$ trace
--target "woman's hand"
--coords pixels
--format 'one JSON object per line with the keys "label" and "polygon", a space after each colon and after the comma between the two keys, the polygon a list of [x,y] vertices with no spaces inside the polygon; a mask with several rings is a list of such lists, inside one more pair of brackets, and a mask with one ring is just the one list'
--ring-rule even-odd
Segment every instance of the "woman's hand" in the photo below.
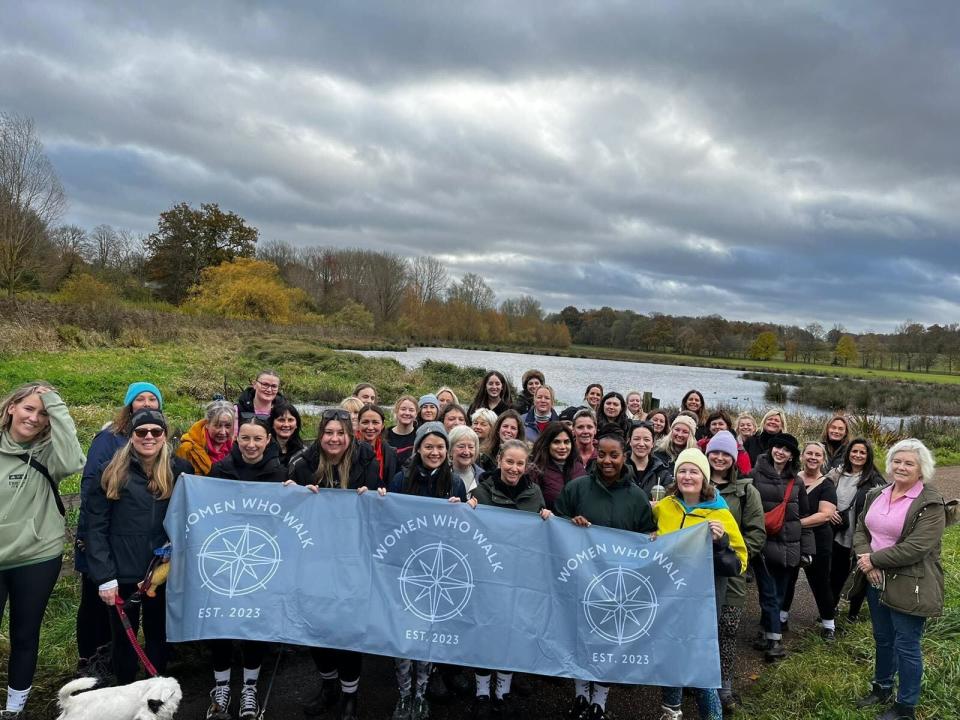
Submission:
{"label": "woman's hand", "polygon": [[385,497],[387,493],[387,488],[385,487],[379,487],[377,490],[378,495],[381,497]]}
{"label": "woman's hand", "polygon": [[362,486],[357,489],[357,495],[361,495],[367,492],[368,488],[366,486]]}
{"label": "woman's hand", "polygon": [[459,497],[455,496],[452,496],[448,498],[448,502],[453,504],[460,503],[461,501]]}
{"label": "woman's hand", "polygon": [[835,509],[832,514],[828,516],[828,522],[834,525],[839,525],[842,523],[843,519],[839,512]]}
{"label": "woman's hand", "polygon": [[883,581],[883,576],[882,571],[877,569],[873,569],[866,574],[867,579],[873,587],[877,588],[882,587]]}
{"label": "woman's hand", "polygon": [[474,509],[476,509],[479,503],[478,499],[476,497],[472,497],[466,502]]}
{"label": "woman's hand", "polygon": [[710,520],[708,522],[712,538],[714,542],[719,541],[727,533],[720,521]]}
{"label": "woman's hand", "polygon": [[543,508],[539,513],[541,518],[545,521],[552,517],[553,517],[553,513],[547,508]]}
{"label": "woman's hand", "polygon": [[590,521],[582,515],[578,515],[571,519],[572,523],[580,527],[590,527],[591,525]]}
{"label": "woman's hand", "polygon": [[35,394],[41,395],[52,391],[52,388],[47,386],[39,386],[34,390]]}
{"label": "woman's hand", "polygon": [[868,574],[875,569],[870,558],[870,554],[865,553],[858,556],[857,566],[864,574]]}
{"label": "woman's hand", "polygon": [[118,594],[117,587],[114,587],[99,591],[99,595],[102,601],[109,606],[115,606]]}

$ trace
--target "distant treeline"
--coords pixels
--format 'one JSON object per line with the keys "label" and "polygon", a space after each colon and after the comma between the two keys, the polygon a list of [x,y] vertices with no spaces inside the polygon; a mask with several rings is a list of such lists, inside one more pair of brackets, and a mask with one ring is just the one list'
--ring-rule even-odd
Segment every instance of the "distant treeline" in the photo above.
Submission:
{"label": "distant treeline", "polygon": [[903,322],[894,333],[851,333],[838,323],[828,330],[816,322],[804,327],[757,322],[731,321],[715,314],[701,317],[677,316],[654,313],[646,315],[627,310],[615,310],[609,307],[585,310],[569,306],[546,320],[563,322],[569,331],[573,344],[577,344],[709,357],[744,358],[766,360],[781,358],[787,362],[822,364],[928,372],[935,371],[955,372],[960,366],[960,324],[924,326],[911,321]]}

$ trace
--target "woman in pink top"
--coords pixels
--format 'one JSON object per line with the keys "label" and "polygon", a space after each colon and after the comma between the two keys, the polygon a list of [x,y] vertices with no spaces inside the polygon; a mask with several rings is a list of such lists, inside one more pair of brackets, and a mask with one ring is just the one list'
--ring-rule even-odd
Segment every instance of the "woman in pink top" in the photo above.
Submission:
{"label": "woman in pink top", "polygon": [[893,694],[894,675],[899,675],[899,686],[895,704],[878,716],[878,720],[913,720],[920,693],[923,668],[920,642],[926,618],[942,614],[944,598],[944,581],[940,560],[941,538],[946,525],[946,510],[943,497],[930,486],[934,472],[934,460],[928,449],[918,440],[910,438],[899,442],[888,451],[886,465],[890,485],[870,491],[853,538],[859,573],[868,582],[867,597],[870,608],[876,649],[875,670],[871,692],[856,704],[861,707],[889,702]]}

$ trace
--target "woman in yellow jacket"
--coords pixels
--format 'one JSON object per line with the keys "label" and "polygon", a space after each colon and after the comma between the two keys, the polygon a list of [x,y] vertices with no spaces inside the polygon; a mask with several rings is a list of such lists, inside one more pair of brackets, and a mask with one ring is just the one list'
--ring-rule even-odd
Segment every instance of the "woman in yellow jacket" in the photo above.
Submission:
{"label": "woman in yellow jacket", "polygon": [[[674,465],[675,482],[668,490],[667,497],[655,504],[654,511],[658,534],[665,534],[704,522],[708,522],[713,540],[713,555],[717,613],[723,603],[727,578],[744,573],[747,563],[747,549],[740,530],[726,503],[710,481],[710,467],[706,456],[697,448],[687,448],[678,455]],[[694,688],[700,718],[712,720],[722,720],[722,709],[716,689]],[[673,720],[681,718],[682,688],[662,688],[662,719]]]}

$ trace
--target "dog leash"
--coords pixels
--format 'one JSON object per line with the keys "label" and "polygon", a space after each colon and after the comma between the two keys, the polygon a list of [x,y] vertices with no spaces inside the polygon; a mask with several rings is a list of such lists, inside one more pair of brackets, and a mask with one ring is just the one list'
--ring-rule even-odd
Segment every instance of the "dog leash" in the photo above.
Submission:
{"label": "dog leash", "polygon": [[143,665],[148,674],[152,677],[157,677],[158,673],[153,665],[138,642],[136,635],[128,618],[123,608],[124,602],[121,597],[117,595],[114,607],[115,607],[128,639]]}
{"label": "dog leash", "polygon": [[259,714],[258,720],[264,720],[267,707],[274,683],[278,674],[280,665],[284,652],[284,646],[279,646],[276,660],[271,678],[264,695]]}

